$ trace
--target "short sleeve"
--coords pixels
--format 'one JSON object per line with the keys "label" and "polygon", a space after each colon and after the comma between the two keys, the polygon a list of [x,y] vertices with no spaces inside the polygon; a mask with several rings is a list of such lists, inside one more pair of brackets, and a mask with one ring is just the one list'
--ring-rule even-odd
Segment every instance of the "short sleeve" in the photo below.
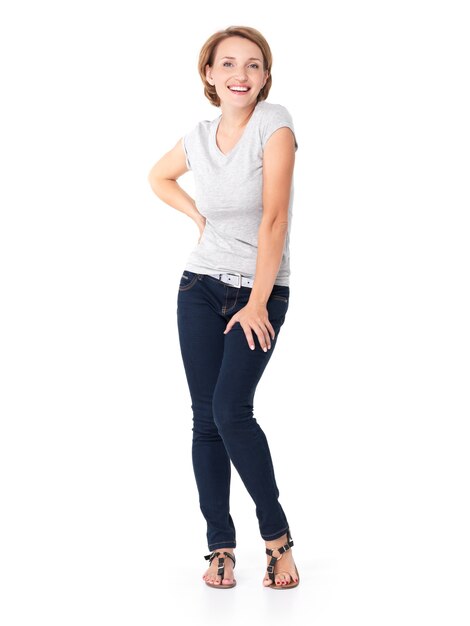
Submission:
{"label": "short sleeve", "polygon": [[189,158],[188,146],[187,141],[187,135],[186,135],[182,137],[182,144],[185,155],[186,163],[186,165],[190,171],[192,169]]}
{"label": "short sleeve", "polygon": [[262,147],[264,148],[267,141],[276,130],[282,127],[286,127],[290,128],[294,135],[295,147],[295,151],[297,151],[298,146],[292,117],[287,108],[281,105],[275,105],[269,112],[262,127]]}

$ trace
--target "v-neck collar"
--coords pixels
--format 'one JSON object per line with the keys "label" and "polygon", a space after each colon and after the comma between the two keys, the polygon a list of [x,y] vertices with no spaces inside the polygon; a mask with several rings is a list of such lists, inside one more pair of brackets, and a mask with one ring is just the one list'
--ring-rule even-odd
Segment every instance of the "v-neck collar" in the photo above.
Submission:
{"label": "v-neck collar", "polygon": [[221,122],[222,114],[220,114],[218,118],[215,119],[212,129],[212,143],[215,150],[218,156],[225,159],[230,157],[236,150],[240,145],[245,137],[247,132],[250,128],[253,118],[256,114],[261,100],[255,106],[253,111],[240,137],[236,143],[228,153],[224,154],[220,149],[217,144],[216,136],[218,128]]}

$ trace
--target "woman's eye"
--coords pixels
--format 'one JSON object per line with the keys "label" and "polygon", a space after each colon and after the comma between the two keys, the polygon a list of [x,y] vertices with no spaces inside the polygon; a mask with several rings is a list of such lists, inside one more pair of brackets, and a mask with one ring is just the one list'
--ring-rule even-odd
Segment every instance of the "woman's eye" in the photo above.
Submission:
{"label": "woman's eye", "polygon": [[[259,65],[255,63],[251,64],[251,66],[254,66],[257,70],[259,67]],[[224,67],[227,64],[233,65],[232,64],[231,62],[224,62],[223,65]]]}

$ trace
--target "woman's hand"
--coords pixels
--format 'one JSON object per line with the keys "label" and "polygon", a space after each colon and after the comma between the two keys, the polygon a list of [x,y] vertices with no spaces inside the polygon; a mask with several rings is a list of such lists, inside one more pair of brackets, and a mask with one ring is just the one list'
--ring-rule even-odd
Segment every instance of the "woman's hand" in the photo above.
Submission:
{"label": "woman's hand", "polygon": [[200,235],[198,240],[198,244],[199,243],[203,233],[204,229],[205,229],[206,219],[204,216],[201,216],[201,220],[200,218],[197,222],[198,229],[199,227]]}
{"label": "woman's hand", "polygon": [[274,340],[275,332],[269,320],[266,305],[259,303],[249,301],[248,304],[233,315],[225,329],[224,334],[227,334],[235,323],[239,322],[243,329],[250,348],[254,350],[255,348],[252,331],[254,330],[259,340],[261,346],[265,352],[271,348],[271,336]]}

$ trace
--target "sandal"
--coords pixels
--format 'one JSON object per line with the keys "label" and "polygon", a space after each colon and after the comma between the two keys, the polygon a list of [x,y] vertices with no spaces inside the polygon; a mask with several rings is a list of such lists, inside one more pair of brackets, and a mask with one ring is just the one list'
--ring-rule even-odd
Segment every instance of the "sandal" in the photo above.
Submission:
{"label": "sandal", "polygon": [[[276,585],[275,580],[274,567],[275,563],[282,558],[282,554],[290,549],[294,544],[289,529],[287,529],[287,536],[288,542],[281,547],[272,549],[266,548],[266,555],[271,556],[271,560],[267,568],[267,572],[272,582],[271,585],[263,585],[268,588],[277,589],[287,589],[297,587],[300,581],[300,579],[297,568],[295,564],[295,569],[297,578],[297,582],[293,581],[293,579],[290,583],[283,585],[284,584]],[[277,557],[273,556],[273,550],[278,550],[281,556]]]}
{"label": "sandal", "polygon": [[[222,553],[218,551],[214,551],[209,554],[204,556],[205,559],[210,561],[208,562],[212,565],[212,560],[216,557],[218,557],[218,566],[217,575],[220,575],[221,577],[220,583],[215,584],[205,581],[207,585],[213,588],[222,589],[227,589],[236,586],[236,581],[234,578],[233,583],[229,584],[222,584],[224,577],[224,561],[225,557],[219,555]],[[235,555],[224,550],[223,554],[231,559],[233,562],[234,569],[236,562]]]}

